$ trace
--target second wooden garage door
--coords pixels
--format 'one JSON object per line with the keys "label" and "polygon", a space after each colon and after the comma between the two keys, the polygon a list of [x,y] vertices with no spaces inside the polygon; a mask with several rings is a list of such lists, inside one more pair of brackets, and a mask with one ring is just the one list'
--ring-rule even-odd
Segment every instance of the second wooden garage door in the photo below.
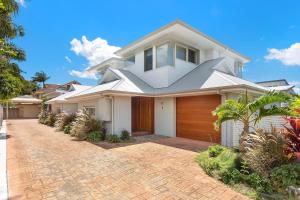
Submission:
{"label": "second wooden garage door", "polygon": [[221,139],[220,132],[215,130],[213,124],[216,119],[217,118],[210,113],[221,103],[221,95],[207,95],[205,96],[201,96],[179,97],[176,100],[176,133],[177,137],[180,137],[192,139],[217,143],[220,143]]}

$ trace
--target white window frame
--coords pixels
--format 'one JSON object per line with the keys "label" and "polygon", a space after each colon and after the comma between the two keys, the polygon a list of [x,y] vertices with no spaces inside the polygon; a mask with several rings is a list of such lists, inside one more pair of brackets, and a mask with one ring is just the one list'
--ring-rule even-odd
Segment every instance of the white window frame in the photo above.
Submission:
{"label": "white window frame", "polygon": [[[90,116],[95,117],[96,115],[96,107],[94,106],[85,106],[83,107],[84,109]],[[91,113],[87,110],[89,109],[93,109],[94,111],[94,113],[90,114]]]}
{"label": "white window frame", "polygon": [[[154,58],[155,60],[154,55],[156,52],[154,50],[155,46],[150,46],[152,47],[145,48],[143,52],[144,62],[144,72],[148,72],[153,70],[154,68],[154,60],[155,62]],[[146,65],[145,61],[146,63],[145,58],[145,51],[150,50],[148,49],[152,49],[152,68],[149,70],[145,70],[145,63]]]}
{"label": "white window frame", "polygon": [[[185,49],[186,52],[186,56],[185,61],[184,59],[183,61],[197,65],[200,63],[200,50],[192,47],[190,47],[186,45],[179,43],[175,43],[175,58],[177,59],[181,60],[183,59],[178,58],[177,58],[176,53],[177,55],[177,46],[181,46],[180,47]],[[196,55],[196,63],[190,62],[188,58],[188,51],[189,49],[193,51],[195,51]]]}
{"label": "white window frame", "polygon": [[[176,47],[176,43],[171,41],[165,41],[160,43],[156,45],[155,46],[155,55],[156,53],[155,58],[156,68],[161,68],[167,66],[175,66],[176,52],[175,48],[176,49],[175,45]],[[173,51],[173,53],[172,51],[173,55],[172,64],[168,65],[158,66],[157,57],[158,59],[157,52],[157,48],[159,47],[168,44],[166,45],[170,45],[172,43],[174,44]]]}

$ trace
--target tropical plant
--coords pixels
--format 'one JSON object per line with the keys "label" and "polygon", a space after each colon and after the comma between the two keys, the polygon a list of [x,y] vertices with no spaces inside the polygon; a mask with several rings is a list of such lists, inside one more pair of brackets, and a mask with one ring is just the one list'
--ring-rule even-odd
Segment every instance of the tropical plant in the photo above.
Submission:
{"label": "tropical plant", "polygon": [[214,146],[209,146],[208,148],[209,156],[211,157],[215,157],[217,156],[224,151],[225,148],[223,146],[219,145],[212,145]]}
{"label": "tropical plant", "polygon": [[273,127],[271,131],[265,131],[261,129],[257,129],[257,130],[249,134],[249,138],[252,142],[248,149],[244,154],[242,158],[252,170],[264,176],[268,176],[271,169],[275,167],[288,162],[288,158],[284,152],[286,142],[283,136],[279,133],[278,133]]}
{"label": "tropical plant", "polygon": [[71,124],[69,124],[65,126],[63,130],[64,132],[64,134],[70,134],[71,128]]}
{"label": "tropical plant", "polygon": [[47,105],[45,104],[45,100],[43,100],[41,104],[41,110],[38,116],[38,122],[42,124],[45,124],[45,120],[46,120],[48,114],[47,111]]}
{"label": "tropical plant", "polygon": [[45,82],[51,77],[49,76],[44,72],[42,71],[39,72],[36,72],[34,76],[32,77],[32,81],[35,82],[42,83],[43,88],[45,88]]}
{"label": "tropical plant", "polygon": [[129,140],[130,140],[130,133],[126,130],[122,130],[121,134],[120,139],[124,141]]}
{"label": "tropical plant", "polygon": [[239,96],[236,100],[232,99],[228,100],[223,104],[219,106],[213,111],[213,115],[216,115],[218,118],[215,123],[215,128],[218,129],[222,123],[228,120],[240,121],[243,125],[243,130],[241,134],[240,143],[240,149],[243,153],[245,151],[249,141],[248,136],[250,132],[250,128],[255,126],[261,119],[268,116],[281,115],[289,115],[290,111],[288,107],[279,107],[273,104],[280,102],[286,102],[290,101],[291,97],[285,93],[273,92],[269,92],[255,99],[249,95],[247,94]]}
{"label": "tropical plant", "polygon": [[290,106],[292,111],[292,114],[296,116],[300,117],[300,95],[298,95],[294,97],[292,101]]}
{"label": "tropical plant", "polygon": [[57,113],[56,118],[55,124],[54,126],[58,129],[56,130],[63,131],[65,126],[69,124],[75,119],[75,115],[73,114],[69,114],[65,112],[62,112],[58,114]]}
{"label": "tropical plant", "polygon": [[70,135],[73,136],[77,137],[80,140],[84,140],[88,137],[88,133],[92,132],[93,131],[101,131],[102,127],[102,122],[93,118],[84,110],[79,110],[76,114],[75,120],[71,123],[71,126]]}
{"label": "tropical plant", "polygon": [[285,137],[287,141],[287,143],[285,147],[285,151],[290,157],[294,156],[295,151],[296,152],[300,152],[300,118],[287,117],[286,120],[288,121],[289,125],[284,125],[285,129],[286,130],[282,132]]}

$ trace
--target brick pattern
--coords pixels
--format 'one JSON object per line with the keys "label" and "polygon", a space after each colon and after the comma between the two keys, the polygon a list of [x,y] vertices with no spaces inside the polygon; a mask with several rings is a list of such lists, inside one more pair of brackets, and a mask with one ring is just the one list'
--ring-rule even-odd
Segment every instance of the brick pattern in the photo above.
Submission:
{"label": "brick pattern", "polygon": [[173,147],[148,140],[143,143],[133,144],[116,148],[105,149],[85,141],[76,141],[72,138],[43,125],[38,124],[35,120],[10,120],[8,127],[8,179],[10,199],[73,199],[115,199],[119,200],[136,199],[220,199],[248,199],[233,191],[221,183],[206,175],[194,161],[196,154],[195,152]]}

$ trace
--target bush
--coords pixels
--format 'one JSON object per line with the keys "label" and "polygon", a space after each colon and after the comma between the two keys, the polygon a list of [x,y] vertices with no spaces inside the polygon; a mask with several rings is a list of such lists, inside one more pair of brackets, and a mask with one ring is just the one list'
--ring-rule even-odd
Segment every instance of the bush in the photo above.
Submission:
{"label": "bush", "polygon": [[231,169],[227,171],[224,171],[224,172],[219,175],[221,175],[221,179],[225,184],[229,184],[231,185],[236,184],[240,182],[241,182],[242,178],[242,175],[239,170],[235,169]]}
{"label": "bush", "polygon": [[109,142],[114,143],[119,143],[121,141],[119,136],[118,135],[110,134],[106,136],[108,137],[105,139]]}
{"label": "bush", "polygon": [[103,141],[105,138],[103,133],[99,131],[93,131],[89,133],[87,139],[90,141],[96,142]]}
{"label": "bush", "polygon": [[41,104],[41,110],[38,116],[38,122],[42,124],[45,124],[45,120],[46,120],[48,112],[47,114],[47,105],[45,104],[45,100],[43,100]]}
{"label": "bush", "polygon": [[249,147],[242,157],[243,159],[249,166],[253,171],[257,172],[262,175],[268,177],[271,169],[275,167],[288,162],[288,157],[284,154],[284,149],[286,142],[282,135],[278,133],[273,128],[271,132],[266,132],[260,129],[259,129],[249,135],[249,141],[251,141]]}
{"label": "bush", "polygon": [[130,140],[130,134],[127,130],[123,130],[121,133],[120,139],[124,141],[129,140]]}
{"label": "bush", "polygon": [[88,133],[92,132],[93,131],[100,131],[102,126],[102,125],[101,121],[95,119],[86,113],[86,111],[81,110],[76,113],[76,115],[75,119],[71,124],[71,126],[70,135],[73,136],[77,137],[80,140],[84,140],[88,137]]}
{"label": "bush", "polygon": [[63,131],[64,131],[65,134],[70,134],[71,128],[71,124],[69,124],[65,126]]}
{"label": "bush", "polygon": [[269,180],[263,177],[257,173],[253,173],[246,176],[244,176],[244,180],[250,187],[255,188],[256,191],[261,192],[271,192],[272,190],[271,184]]}
{"label": "bush", "polygon": [[238,168],[240,159],[239,158],[239,154],[232,149],[224,147],[222,147],[223,151],[218,155],[214,157],[210,156],[209,150],[201,152],[197,157],[196,160],[201,167],[203,168],[206,173],[217,178],[222,180],[222,177],[224,177],[228,176],[228,172],[233,170],[234,168]]}
{"label": "bush", "polygon": [[278,191],[282,192],[286,192],[285,191],[288,186],[299,186],[300,184],[300,164],[285,164],[287,165],[282,165],[271,170],[271,179],[273,187]]}
{"label": "bush", "polygon": [[55,119],[55,114],[51,113],[48,113],[46,118],[44,122],[44,124],[52,127],[54,126],[56,118]]}
{"label": "bush", "polygon": [[215,146],[211,146],[208,148],[209,156],[211,157],[215,157],[219,155],[224,149],[224,147],[220,145],[213,145]]}
{"label": "bush", "polygon": [[56,115],[56,120],[54,125],[57,129],[57,130],[61,131],[64,130],[64,127],[69,124],[75,119],[75,115],[74,114],[70,114],[63,112]]}

